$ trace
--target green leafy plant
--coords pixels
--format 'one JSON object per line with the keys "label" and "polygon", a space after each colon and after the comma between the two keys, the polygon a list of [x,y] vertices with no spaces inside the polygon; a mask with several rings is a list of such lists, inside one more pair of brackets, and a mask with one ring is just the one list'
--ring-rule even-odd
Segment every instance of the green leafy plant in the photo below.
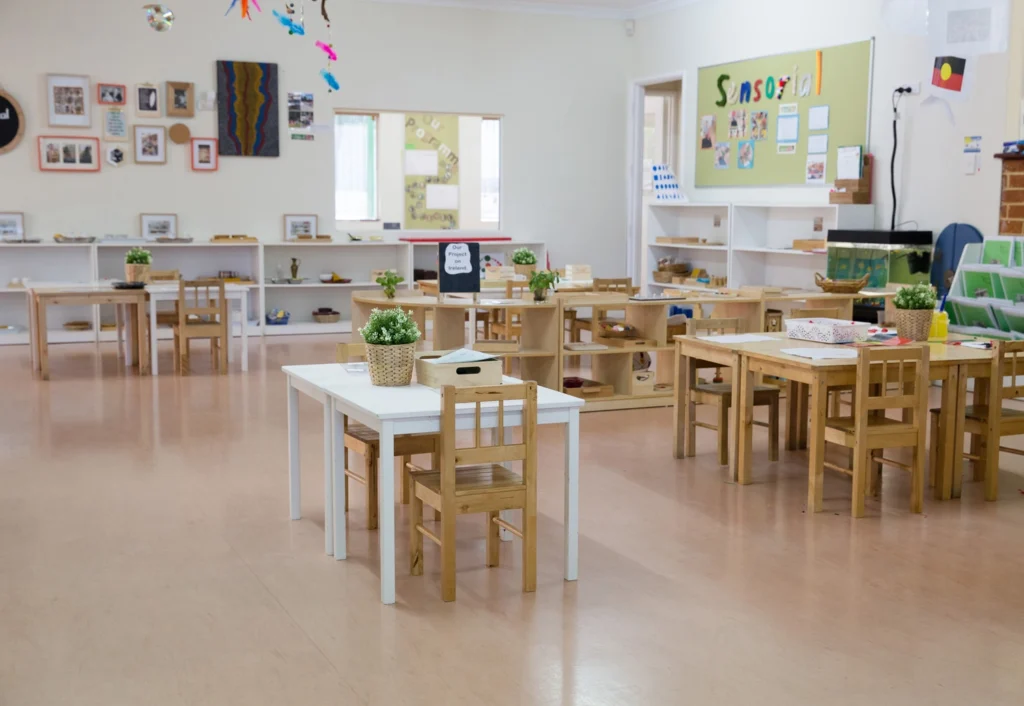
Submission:
{"label": "green leafy plant", "polygon": [[524,247],[515,250],[512,254],[512,262],[516,265],[533,265],[537,264],[537,258],[535,253],[528,248]]}
{"label": "green leafy plant", "polygon": [[549,270],[537,270],[531,273],[529,280],[529,289],[534,292],[541,291],[545,291],[552,288],[559,280],[559,276],[555,271]]}
{"label": "green leafy plant", "polygon": [[366,325],[358,330],[367,345],[401,345],[414,344],[422,335],[416,323],[409,314],[399,308],[393,309],[378,309],[374,308],[371,312]]}
{"label": "green leafy plant", "polygon": [[404,282],[404,278],[398,275],[397,270],[389,269],[381,276],[376,279],[376,283],[382,286],[386,297],[390,299],[395,297],[397,284]]}
{"label": "green leafy plant", "polygon": [[125,263],[131,265],[152,265],[152,256],[150,251],[137,247],[133,247],[125,254]]}
{"label": "green leafy plant", "polygon": [[921,283],[899,289],[896,294],[894,300],[894,305],[897,309],[912,310],[929,310],[934,309],[937,301],[937,296],[929,284]]}

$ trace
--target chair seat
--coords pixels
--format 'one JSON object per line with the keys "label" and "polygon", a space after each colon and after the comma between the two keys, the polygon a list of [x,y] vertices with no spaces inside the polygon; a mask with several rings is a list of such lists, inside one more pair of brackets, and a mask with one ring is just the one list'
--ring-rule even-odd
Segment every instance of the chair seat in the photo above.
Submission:
{"label": "chair seat", "polygon": [[[479,465],[461,467],[456,470],[456,496],[474,493],[503,490],[519,487],[526,488],[521,475],[499,464],[483,464]],[[441,473],[436,471],[412,473],[414,482],[436,493],[440,493]]]}
{"label": "chair seat", "polygon": [[[883,429],[887,433],[895,433],[915,430],[915,425],[886,417],[868,417],[868,429]],[[839,430],[850,433],[853,433],[855,429],[855,417],[832,417],[826,419],[826,427]]]}

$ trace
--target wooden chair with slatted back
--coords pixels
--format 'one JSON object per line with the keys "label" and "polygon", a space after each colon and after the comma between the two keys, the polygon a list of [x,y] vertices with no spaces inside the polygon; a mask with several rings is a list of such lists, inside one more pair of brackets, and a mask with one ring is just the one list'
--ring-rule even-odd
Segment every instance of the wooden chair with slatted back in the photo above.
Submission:
{"label": "wooden chair with slatted back", "polygon": [[188,374],[190,370],[190,341],[197,339],[209,339],[211,343],[211,360],[215,371],[227,373],[228,369],[228,310],[224,282],[220,280],[179,280],[179,294],[177,304],[177,319],[173,326],[175,360],[180,374]]}
{"label": "wooden chair with slatted back", "polygon": [[[831,417],[826,418],[825,441],[854,450],[852,468],[846,468],[826,461],[823,466],[853,476],[851,515],[857,519],[865,513],[865,495],[880,485],[881,466],[889,465],[911,472],[910,510],[914,513],[922,513],[926,446],[926,413],[929,382],[929,347],[908,345],[893,348],[869,347],[859,349],[853,415],[848,417]],[[874,453],[885,448],[912,448],[912,461],[909,465]],[[884,416],[891,411],[904,412],[899,420]]]}
{"label": "wooden chair with slatted back", "polygon": [[[181,279],[180,271],[176,269],[170,270],[151,270],[149,274],[150,282],[175,282]],[[177,309],[177,302],[171,302],[173,308],[162,310],[158,308],[157,313],[157,324],[164,326],[172,326],[176,323],[178,318]]]}
{"label": "wooden chair with slatted back", "polygon": [[[1024,341],[996,341],[987,388],[983,387],[982,381],[976,380],[974,404],[965,408],[965,432],[971,434],[971,448],[963,457],[972,460],[974,481],[984,480],[984,493],[986,501],[995,501],[998,497],[998,464],[1000,451],[1023,456],[1024,451],[1000,445],[1002,437],[1024,434],[1024,412],[1003,406],[1003,401],[1024,397],[1024,386],[1017,386],[1018,376],[1024,376]],[[931,457],[933,484],[938,461],[940,436],[938,427],[940,408],[931,409]],[[954,464],[955,472],[961,472],[962,464],[958,462]]]}
{"label": "wooden chair with slatted back", "polygon": [[[716,405],[718,412],[717,425],[698,421],[695,414],[691,414],[691,428],[687,430],[690,439],[695,441],[695,428],[699,427],[717,431],[718,437],[719,463],[726,466],[729,462],[729,410],[732,404],[732,384],[721,382],[698,383],[692,389],[689,404],[696,406],[704,404]],[[756,385],[754,392],[754,406],[768,406],[768,423],[754,420],[753,424],[767,428],[769,436],[769,460],[778,461],[779,444],[779,410],[780,388],[770,385]],[[687,336],[697,336],[738,334],[743,332],[743,321],[737,318],[729,319],[690,319],[687,323]]]}
{"label": "wooden chair with slatted back", "polygon": [[[517,309],[502,308],[488,310],[490,332],[497,340],[512,341],[518,341],[522,333],[521,311]],[[505,299],[523,299],[529,290],[527,282],[520,280],[506,280],[505,285]],[[506,356],[503,364],[504,374],[510,374],[512,359]]]}
{"label": "wooden chair with slatted back", "polygon": [[[582,342],[582,332],[588,330],[591,334],[591,341],[595,338],[593,326],[595,322],[605,318],[606,313],[614,309],[598,309],[594,308],[591,318],[581,318],[573,314],[569,327],[571,342]],[[635,293],[631,278],[594,278],[592,282],[592,292],[599,293],[619,293],[631,296]]]}
{"label": "wooden chair with slatted back", "polygon": [[[439,471],[426,471],[412,466],[413,496],[410,518],[410,574],[423,574],[423,536],[439,545],[441,556],[441,590],[443,601],[455,601],[456,516],[463,514],[486,513],[486,566],[498,566],[501,527],[523,540],[522,587],[525,593],[536,589],[536,499],[537,451],[536,447],[537,387],[535,381],[522,384],[457,388],[445,385],[441,393],[441,447]],[[460,404],[474,404],[474,446],[456,448],[456,407]],[[506,417],[514,412],[505,408],[507,402],[521,402],[522,440],[518,444],[507,440]],[[485,446],[481,442],[482,414],[495,414],[496,444]],[[424,527],[422,520],[424,503],[440,511],[440,530],[437,534]],[[522,525],[517,528],[500,518],[499,511],[522,509]],[[503,464],[521,462],[523,473],[518,473]]]}
{"label": "wooden chair with slatted back", "polygon": [[[828,318],[837,319],[841,318],[841,310],[837,308],[794,308],[790,310],[789,318],[795,319],[820,318]],[[828,389],[830,415],[835,416],[841,416],[841,409],[843,402],[840,395],[845,392],[851,392],[855,389],[853,385],[844,385],[833,387]]]}
{"label": "wooden chair with slatted back", "polygon": [[[350,421],[346,415],[344,431],[346,495],[344,511],[349,512],[349,479],[366,486],[367,492],[367,529],[373,530],[378,528],[379,509],[378,504],[378,476],[380,448],[378,432],[357,422]],[[432,468],[437,468],[440,435],[436,433],[396,435],[394,441],[394,455],[401,458],[401,503],[407,505],[411,496],[408,468],[414,454],[428,454],[432,455]],[[338,343],[336,347],[336,362],[343,364],[365,359],[366,348],[364,343]],[[348,461],[349,451],[361,455],[364,461],[365,475],[361,475],[352,469]]]}

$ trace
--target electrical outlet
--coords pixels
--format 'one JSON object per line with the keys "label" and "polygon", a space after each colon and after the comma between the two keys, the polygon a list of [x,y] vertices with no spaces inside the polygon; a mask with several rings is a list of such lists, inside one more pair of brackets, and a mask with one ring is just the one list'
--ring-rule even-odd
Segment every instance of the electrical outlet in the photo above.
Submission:
{"label": "electrical outlet", "polygon": [[896,87],[904,89],[904,94],[915,95],[919,95],[921,92],[921,82],[917,81],[919,82],[906,83]]}

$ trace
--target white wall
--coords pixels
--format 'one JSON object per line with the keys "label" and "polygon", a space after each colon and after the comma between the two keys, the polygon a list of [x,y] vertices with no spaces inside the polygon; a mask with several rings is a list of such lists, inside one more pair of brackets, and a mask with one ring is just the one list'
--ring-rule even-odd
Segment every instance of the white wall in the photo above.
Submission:
{"label": "white wall", "polygon": [[[876,225],[888,228],[891,211],[889,164],[892,146],[891,92],[896,85],[913,81],[928,81],[932,60],[925,38],[892,34],[881,20],[881,0],[775,0],[768,2],[749,0],[710,0],[637,21],[633,79],[657,78],[686,71],[682,120],[683,186],[693,201],[761,201],[827,202],[827,189],[798,187],[768,189],[748,188],[693,188],[697,126],[695,81],[698,67],[773,54],[876,38],[869,151],[876,157],[875,182]],[[905,97],[901,109],[897,186],[900,203],[898,221],[917,220],[921,228],[938,231],[951,222],[969,222],[987,235],[997,233],[1001,164],[990,156],[1002,149],[1007,111],[1007,55],[989,55],[978,59],[978,76],[970,102],[953,105],[955,127],[936,106],[921,108],[922,96]],[[982,135],[982,172],[975,176],[966,176],[961,165],[963,136]]]}
{"label": "white wall", "polygon": [[[178,212],[181,231],[202,240],[215,233],[249,233],[269,242],[282,238],[282,213],[318,213],[322,232],[334,223],[332,131],[317,132],[313,143],[288,139],[285,100],[287,91],[314,91],[317,124],[331,126],[333,108],[503,114],[502,231],[518,239],[547,241],[555,264],[583,260],[593,263],[596,272],[613,276],[624,272],[625,190],[625,98],[632,46],[618,21],[330,0],[338,60],[335,71],[342,89],[329,95],[318,73],[325,63],[312,42],[327,37],[312,4],[307,5],[307,37],[290,36],[273,19],[269,2],[252,22],[222,15],[229,2],[178,0],[170,4],[177,17],[173,30],[162,34],[149,29],[139,5],[116,0],[93,0],[86,11],[69,13],[71,5],[31,13],[18,3],[0,2],[0,44],[17,65],[5,65],[0,80],[28,112],[28,131],[19,149],[0,157],[0,210],[24,211],[31,234],[49,239],[54,232],[137,233],[139,212]],[[35,163],[37,134],[100,135],[101,110],[94,108],[92,130],[60,130],[46,127],[45,73],[87,73],[94,81],[130,84],[174,80],[195,82],[198,91],[213,90],[216,59],[257,60],[279,63],[282,134],[281,158],[223,158],[217,174],[190,173],[185,147],[172,145],[167,166],[129,165],[92,174],[40,173]],[[187,122],[195,136],[216,136],[215,112],[202,112]],[[173,118],[142,122],[171,125]]]}

